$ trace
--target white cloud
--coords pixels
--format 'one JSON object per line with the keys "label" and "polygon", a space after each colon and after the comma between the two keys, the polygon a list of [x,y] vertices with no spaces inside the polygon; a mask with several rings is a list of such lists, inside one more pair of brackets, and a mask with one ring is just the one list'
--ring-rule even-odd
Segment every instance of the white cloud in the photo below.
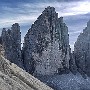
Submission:
{"label": "white cloud", "polygon": [[26,16],[23,15],[21,16],[9,18],[6,18],[0,19],[0,28],[7,27],[8,27],[15,23],[25,24],[26,23],[30,23],[36,20],[37,16],[30,16],[24,15]]}
{"label": "white cloud", "polygon": [[85,2],[80,2],[76,3],[76,6],[74,7],[72,7],[68,10],[71,10],[68,12],[72,12],[74,15],[81,14],[86,14],[90,12],[90,8],[89,10],[90,6],[90,1],[83,1]]}
{"label": "white cloud", "polygon": [[27,3],[23,4],[23,3],[19,5],[17,5],[19,6],[14,8],[8,7],[6,6],[2,8],[4,11],[5,9],[5,11],[4,15],[2,19],[0,19],[0,22],[1,26],[5,26],[4,25],[6,26],[12,23],[12,24],[16,22],[21,23],[25,23],[34,22],[39,15],[44,9],[45,8],[48,6],[52,6],[56,8],[56,10],[59,14],[59,18],[61,16],[68,16],[73,15],[86,14],[90,12],[90,2],[88,1],[81,1],[77,2],[59,2],[43,3],[33,3],[35,4]]}

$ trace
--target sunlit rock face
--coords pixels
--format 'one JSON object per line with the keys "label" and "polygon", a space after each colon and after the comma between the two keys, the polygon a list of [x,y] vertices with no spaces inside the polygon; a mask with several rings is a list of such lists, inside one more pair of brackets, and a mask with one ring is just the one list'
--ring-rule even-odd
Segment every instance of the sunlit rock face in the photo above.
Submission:
{"label": "sunlit rock face", "polygon": [[5,53],[5,58],[18,65],[18,66],[22,67],[21,54],[21,36],[20,27],[18,23],[16,23],[12,25],[11,30],[10,29],[6,30],[7,29],[3,28],[1,36],[2,42],[2,46],[4,47]]}
{"label": "sunlit rock face", "polygon": [[42,75],[52,75],[56,73],[60,73],[60,72],[64,71],[69,68],[69,62],[70,58],[69,53],[69,40],[68,29],[66,25],[63,21],[63,17],[58,18],[58,14],[55,12],[55,8],[51,7],[47,7],[37,19],[28,31],[24,38],[23,53],[22,52],[23,60],[25,69],[30,73],[37,75],[41,74]]}
{"label": "sunlit rock face", "polygon": [[84,32],[80,34],[75,44],[74,48],[75,56],[76,64],[78,68],[79,71],[82,72],[83,72],[89,76],[90,76],[90,20],[87,24],[87,27],[82,31]]}

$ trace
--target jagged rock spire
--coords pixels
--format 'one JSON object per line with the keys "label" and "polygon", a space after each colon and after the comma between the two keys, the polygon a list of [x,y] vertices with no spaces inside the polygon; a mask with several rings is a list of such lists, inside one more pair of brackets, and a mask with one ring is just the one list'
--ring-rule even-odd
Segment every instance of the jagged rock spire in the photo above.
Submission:
{"label": "jagged rock spire", "polygon": [[50,7],[50,6],[46,8],[45,9],[42,13],[37,19],[28,31],[29,32],[25,35],[23,49],[23,57],[25,68],[28,72],[36,74],[49,75],[56,74],[54,73],[62,72],[59,70],[66,70],[64,69],[69,68],[69,58],[70,60],[69,53],[69,42],[68,29],[65,23],[63,23],[63,18],[58,18],[58,14],[56,12],[54,7]]}
{"label": "jagged rock spire", "polygon": [[20,27],[18,23],[16,23],[12,25],[11,30],[10,29],[6,30],[7,29],[3,28],[1,36],[2,40],[2,44],[4,48],[5,52],[5,58],[7,58],[7,59],[21,67],[22,67],[21,54],[21,36]]}

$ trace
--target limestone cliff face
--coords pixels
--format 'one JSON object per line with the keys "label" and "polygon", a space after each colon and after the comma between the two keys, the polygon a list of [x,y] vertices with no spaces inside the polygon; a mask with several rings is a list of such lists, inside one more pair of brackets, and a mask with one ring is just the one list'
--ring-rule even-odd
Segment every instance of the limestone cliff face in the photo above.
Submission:
{"label": "limestone cliff face", "polygon": [[2,42],[3,48],[4,46],[5,54],[5,58],[7,58],[7,59],[21,67],[22,67],[21,54],[21,36],[20,27],[18,23],[16,23],[12,25],[11,30],[10,29],[6,30],[7,29],[3,28],[1,36]]}
{"label": "limestone cliff face", "polygon": [[87,24],[87,27],[82,31],[84,32],[80,34],[75,44],[74,49],[76,64],[77,66],[79,71],[83,72],[88,75],[90,76],[90,20]]}
{"label": "limestone cliff face", "polygon": [[69,68],[69,62],[70,58],[69,53],[69,40],[68,29],[66,25],[63,21],[63,18],[58,18],[58,14],[55,12],[55,8],[51,7],[47,7],[37,19],[28,31],[26,35],[25,34],[23,49],[23,54],[22,54],[24,62],[24,66],[26,70],[30,73],[46,75],[53,75],[53,74],[61,72],[62,68],[64,70],[68,68]]}

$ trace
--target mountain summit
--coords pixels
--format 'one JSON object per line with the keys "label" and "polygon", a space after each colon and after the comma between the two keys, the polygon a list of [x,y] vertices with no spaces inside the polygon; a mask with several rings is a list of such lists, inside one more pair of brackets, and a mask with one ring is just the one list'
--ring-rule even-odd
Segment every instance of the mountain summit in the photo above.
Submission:
{"label": "mountain summit", "polygon": [[28,31],[26,35],[25,34],[23,49],[23,56],[24,66],[26,70],[27,71],[36,75],[54,75],[55,73],[59,73],[61,72],[69,69],[69,59],[70,61],[69,52],[69,40],[68,29],[66,25],[63,21],[63,17],[58,18],[58,13],[56,13],[55,8],[50,6],[46,8],[45,9],[42,13],[37,19]]}

